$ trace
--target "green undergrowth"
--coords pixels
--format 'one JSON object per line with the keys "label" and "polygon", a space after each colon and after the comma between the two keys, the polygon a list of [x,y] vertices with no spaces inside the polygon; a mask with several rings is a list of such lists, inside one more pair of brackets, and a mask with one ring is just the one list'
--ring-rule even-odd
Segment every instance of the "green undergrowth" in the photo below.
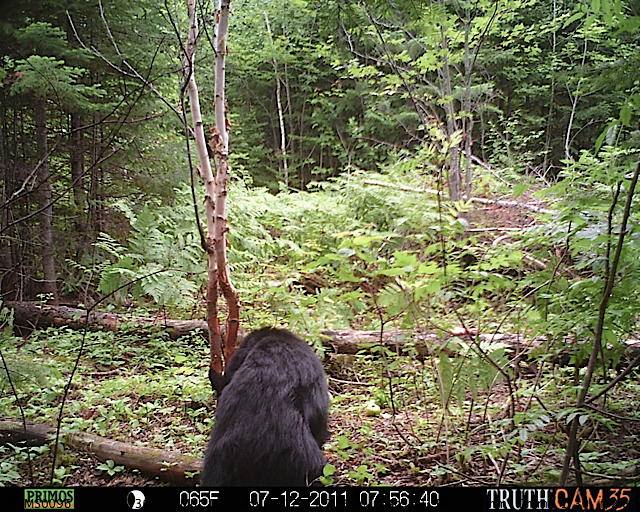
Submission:
{"label": "green undergrowth", "polygon": [[[283,192],[277,196],[235,182],[230,193],[230,265],[242,302],[242,326],[247,329],[279,324],[304,336],[326,363],[332,397],[332,437],[328,440],[325,484],[487,485],[557,483],[570,426],[577,423],[583,480],[599,482],[623,478],[639,465],[636,406],[637,379],[627,377],[593,405],[577,408],[609,275],[616,279],[609,296],[598,363],[589,383],[589,397],[606,387],[636,354],[627,342],[637,330],[640,237],[637,208],[626,209],[624,198],[631,185],[630,173],[637,154],[605,147],[596,155],[584,152],[579,160],[567,162],[560,184],[543,192],[556,211],[533,218],[517,211],[504,219],[519,227],[502,235],[489,235],[482,227],[494,220],[467,203],[442,203],[412,189],[426,182],[414,162],[402,161],[378,174],[354,173],[304,192]],[[62,395],[81,345],[85,343],[62,416],[62,426],[129,441],[201,455],[211,428],[214,407],[206,374],[208,348],[198,333],[173,341],[166,334],[125,325],[119,332],[83,333],[60,329],[37,330],[25,339],[12,337],[10,311],[2,310],[2,352],[27,419],[56,424]],[[193,225],[184,221],[191,205],[189,190],[177,190],[174,206],[143,205],[137,210],[123,209],[132,227],[127,240],[101,238],[97,247],[103,256],[101,266],[88,272],[98,290],[110,295],[103,305],[117,310],[124,305],[140,314],[162,311],[181,318],[204,318],[203,277],[204,262]],[[336,354],[324,331],[338,329],[381,330],[396,332],[397,351],[371,341],[352,356]],[[0,416],[19,417],[16,396],[1,372]],[[4,483],[16,483],[16,453],[25,453],[3,446]],[[107,462],[99,469],[112,479],[123,473]],[[629,221],[625,232],[619,228],[625,214]],[[56,478],[68,483],[72,470]],[[619,266],[611,269],[614,253]]]}
{"label": "green undergrowth", "polygon": [[[206,344],[198,333],[173,342],[163,332],[143,331],[125,326],[118,332],[78,332],[62,329],[35,330],[26,343],[17,338],[2,337],[2,351],[8,362],[13,382],[18,391],[18,397],[27,420],[56,425],[65,386],[69,380],[81,346],[83,348],[64,407],[61,430],[79,430],[122,441],[130,442],[202,456],[212,424],[210,385],[205,379]],[[0,396],[0,418],[20,418],[15,396],[9,391],[6,376],[3,370],[2,386],[3,392]],[[8,483],[18,483],[22,479],[9,479]]]}
{"label": "green undergrowth", "polygon": [[[591,428],[592,436],[584,441],[584,467],[595,474],[617,474],[633,466],[616,458],[619,449],[630,450],[639,439],[631,431],[614,446],[609,439],[625,423],[604,414],[584,413],[571,407],[575,394],[572,369],[547,370],[539,381],[532,377],[513,378],[510,392],[504,379],[470,347],[460,343],[446,358],[443,351],[423,358],[370,346],[353,355],[326,354],[324,359],[331,393],[331,435],[325,447],[328,464],[324,483],[342,485],[437,485],[451,483],[496,485],[495,465],[505,460],[501,484],[552,484],[555,480],[567,422],[575,416]],[[202,456],[213,422],[214,403],[206,376],[206,344],[198,334],[175,341],[163,333],[126,328],[119,332],[87,332],[83,350],[64,409],[62,431],[80,430],[112,439]],[[60,399],[83,340],[83,333],[60,329],[36,330],[26,342],[10,336],[2,337],[2,350],[9,366],[26,419],[55,426],[60,409]],[[25,482],[26,449],[5,444],[0,453],[4,486]],[[627,381],[611,398],[619,415],[637,416],[624,399],[639,392],[636,381]],[[15,398],[3,377],[0,399],[0,417],[20,417]],[[43,461],[36,480],[44,482],[49,476],[50,447],[32,448],[32,456]],[[73,476],[74,456],[65,449],[58,483],[68,483]],[[109,461],[93,465],[106,481],[125,470]],[[515,415],[509,415],[511,396],[515,402]],[[500,347],[491,353],[496,361],[500,360]]]}

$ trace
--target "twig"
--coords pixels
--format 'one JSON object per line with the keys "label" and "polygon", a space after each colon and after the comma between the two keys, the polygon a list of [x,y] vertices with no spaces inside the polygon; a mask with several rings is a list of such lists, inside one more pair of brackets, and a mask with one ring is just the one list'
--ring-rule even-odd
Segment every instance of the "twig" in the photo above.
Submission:
{"label": "twig", "polygon": [[608,411],[606,411],[597,407],[592,404],[585,404],[584,406],[601,414],[618,420],[623,421],[635,422],[640,423],[640,420],[634,418],[621,416]]}
{"label": "twig", "polygon": [[640,362],[640,353],[621,373],[604,388],[599,392],[595,395],[585,400],[585,405],[590,403],[596,400],[619,382]]}

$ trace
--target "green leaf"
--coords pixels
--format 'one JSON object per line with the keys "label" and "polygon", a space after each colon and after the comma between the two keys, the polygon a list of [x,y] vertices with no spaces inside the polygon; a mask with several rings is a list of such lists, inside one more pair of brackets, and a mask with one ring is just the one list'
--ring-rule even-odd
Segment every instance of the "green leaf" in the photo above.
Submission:
{"label": "green leaf", "polygon": [[519,429],[519,437],[523,443],[526,442],[529,436],[529,433],[527,429],[521,428],[523,429]]}
{"label": "green leaf", "polygon": [[521,194],[525,192],[529,189],[529,185],[524,183],[519,183],[514,187],[513,194],[515,198],[518,198]]}
{"label": "green leaf", "polygon": [[351,443],[349,439],[345,436],[338,436],[338,446],[342,451],[351,447]]}
{"label": "green leaf", "polygon": [[353,282],[355,283],[363,281],[363,279],[355,276],[352,271],[342,268],[341,267],[338,271],[337,276],[342,282]]}
{"label": "green leaf", "polygon": [[620,111],[619,118],[621,122],[624,126],[629,126],[631,121],[632,109],[629,103],[625,103],[621,109]]}
{"label": "green leaf", "polygon": [[327,477],[334,475],[337,467],[331,464],[326,464],[323,469],[323,474],[326,478]]}
{"label": "green leaf", "polygon": [[368,246],[374,239],[374,237],[365,235],[355,237],[352,241],[352,243],[357,246]]}
{"label": "green leaf", "polygon": [[393,265],[396,267],[410,267],[408,266],[414,267],[418,265],[417,257],[415,254],[411,254],[404,251],[397,251],[393,253],[394,259]]}
{"label": "green leaf", "polygon": [[563,25],[563,29],[567,28],[570,25],[579,19],[583,17],[585,13],[583,12],[577,12],[571,16],[565,21]]}
{"label": "green leaf", "polygon": [[447,354],[444,351],[440,353],[439,364],[440,375],[442,383],[443,388],[442,390],[443,394],[442,398],[443,402],[443,406],[447,401],[450,395],[453,382],[453,369],[451,360]]}
{"label": "green leaf", "polygon": [[378,273],[382,275],[389,276],[398,276],[403,275],[407,273],[407,270],[404,268],[389,268],[391,269],[387,269],[379,271]]}

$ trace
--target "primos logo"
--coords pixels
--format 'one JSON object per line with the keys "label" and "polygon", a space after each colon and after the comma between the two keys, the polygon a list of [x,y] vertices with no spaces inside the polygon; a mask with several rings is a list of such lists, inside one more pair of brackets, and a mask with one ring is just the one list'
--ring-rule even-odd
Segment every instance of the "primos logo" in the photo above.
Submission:
{"label": "primos logo", "polygon": [[74,509],[74,490],[70,489],[26,489],[24,492],[24,509]]}

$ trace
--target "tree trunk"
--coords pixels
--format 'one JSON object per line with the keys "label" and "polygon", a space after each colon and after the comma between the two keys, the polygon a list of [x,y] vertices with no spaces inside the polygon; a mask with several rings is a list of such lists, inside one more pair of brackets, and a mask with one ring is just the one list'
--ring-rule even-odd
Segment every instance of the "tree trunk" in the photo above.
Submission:
{"label": "tree trunk", "polygon": [[58,302],[58,294],[56,282],[52,221],[53,217],[52,192],[50,180],[50,173],[48,157],[47,130],[46,123],[47,117],[46,113],[47,103],[46,98],[36,98],[35,106],[37,149],[39,172],[39,194],[41,211],[39,215],[40,227],[40,239],[44,280],[43,292],[48,295],[50,299],[54,304]]}
{"label": "tree trunk", "polygon": [[[163,327],[172,339],[177,339],[199,329],[205,337],[209,334],[207,322],[199,320],[176,320],[163,317],[148,318],[95,311],[91,312],[87,321],[86,310],[65,306],[42,305],[38,302],[6,302],[6,306],[14,310],[14,325],[18,333],[25,335],[36,329],[51,327],[65,327],[76,330],[86,328],[90,330],[118,331],[122,325],[134,323],[142,328]],[[442,336],[422,330],[411,331],[390,329],[383,332],[382,342],[386,347],[397,352],[416,351],[420,357],[441,349],[453,354],[446,346],[448,336]],[[333,331],[321,331],[322,341],[329,353],[354,354],[380,342],[380,331],[361,331],[348,329]],[[544,339],[526,340],[519,334],[478,334],[479,339],[485,341],[497,341],[511,345],[519,353],[539,348]],[[625,343],[630,354],[634,357],[640,355],[640,340],[628,339]],[[452,333],[451,336],[467,336],[467,334]],[[558,360],[563,359],[561,354]],[[413,340],[411,344],[406,343]]]}
{"label": "tree trunk", "polygon": [[199,320],[177,320],[160,317],[151,318],[117,314],[108,312],[94,311],[89,314],[88,319],[86,310],[65,306],[42,305],[38,302],[5,302],[6,306],[14,310],[14,326],[17,332],[24,335],[34,330],[49,327],[66,327],[76,330],[85,328],[93,330],[118,331],[123,324],[133,323],[145,328],[156,326],[164,328],[172,339],[176,339],[198,329],[202,331],[205,337],[208,333],[208,327],[206,322]]}
{"label": "tree trunk", "polygon": [[[94,113],[92,119],[93,129],[91,135],[91,141],[90,146],[92,150],[90,170],[90,184],[88,188],[88,230],[95,233],[101,232],[106,230],[104,215],[104,195],[103,184],[105,183],[104,176],[104,164],[101,160],[105,151],[105,147],[102,128],[102,124],[98,115]],[[92,83],[100,83],[102,74],[98,73],[93,78]]]}
{"label": "tree trunk", "polygon": [[472,154],[473,136],[473,126],[471,88],[473,67],[471,59],[470,48],[471,17],[469,9],[466,9],[465,35],[464,46],[464,56],[465,86],[464,99],[462,107],[463,115],[463,134],[466,172],[465,173],[465,191],[467,200],[471,199],[473,174]]}
{"label": "tree trunk", "polygon": [[208,256],[207,316],[210,344],[210,368],[221,374],[223,369],[223,342],[217,306],[218,288],[222,290],[228,305],[228,313],[224,357],[228,361],[236,347],[239,324],[239,302],[237,292],[231,283],[226,250],[226,234],[228,230],[226,210],[226,201],[230,168],[228,164],[228,140],[226,110],[224,95],[225,79],[224,75],[227,49],[226,42],[228,30],[229,0],[223,0],[217,13],[215,81],[215,104],[216,126],[212,129],[210,145],[216,159],[216,174],[214,178],[209,160],[200,108],[198,89],[195,79],[195,50],[198,38],[198,24],[196,8],[196,0],[187,0],[190,26],[183,65],[191,109],[193,126],[201,169],[201,175],[205,185],[205,211],[207,226],[207,234],[204,243]]}
{"label": "tree trunk", "polygon": [[448,54],[448,38],[443,27],[441,27],[442,39],[443,57],[444,61],[441,70],[441,81],[442,85],[441,89],[444,103],[444,108],[447,120],[447,139],[450,143],[448,148],[449,158],[448,186],[451,200],[455,201],[462,200],[463,196],[462,189],[462,179],[460,166],[459,145],[453,143],[455,137],[458,130],[454,101]]}
{"label": "tree trunk", "polygon": [[5,232],[10,221],[12,207],[6,204],[14,191],[15,172],[10,163],[7,149],[6,114],[6,103],[7,93],[0,89],[0,178],[2,181],[2,187],[0,190],[0,204],[2,207],[0,210],[0,293],[2,297],[14,299],[16,298],[15,290],[16,274],[14,267],[12,250],[11,249],[11,232]]}
{"label": "tree trunk", "polygon": [[[550,151],[552,137],[554,108],[556,90],[556,76],[555,63],[557,43],[557,38],[556,31],[552,31],[551,35],[552,39],[551,50],[551,57],[550,62],[552,67],[550,72],[551,76],[549,107],[547,118],[545,141],[543,153],[544,156],[542,164],[542,175],[546,178],[547,172],[551,164]],[[556,19],[557,13],[557,0],[553,0],[553,19]]]}
{"label": "tree trunk", "polygon": [[[572,97],[570,89],[568,90],[571,103],[571,112],[566,131],[564,149],[565,159],[569,160],[573,160],[571,153],[571,145],[572,139],[571,135],[578,104],[580,100],[581,92],[581,86],[584,78],[580,78]],[[581,75],[583,75],[586,61],[588,46],[588,39],[585,37],[583,48],[583,52],[581,66]]]}
{"label": "tree trunk", "polygon": [[[41,305],[37,302],[8,302],[6,306],[14,309],[14,325],[18,331],[25,329],[30,330],[51,327],[65,327],[76,330],[86,328],[92,330],[117,331],[122,325],[134,323],[142,328],[157,327],[164,327],[172,339],[176,339],[198,329],[206,336],[208,328],[207,322],[199,320],[177,320],[165,318],[157,318],[140,317],[97,311],[91,312],[87,323],[86,310],[64,306]],[[453,354],[445,345],[449,336],[444,337],[421,330],[416,331],[388,329],[382,334],[382,344],[395,352],[416,351],[420,357],[438,350],[445,350]],[[323,343],[330,353],[354,354],[380,342],[380,331],[332,330],[321,331]],[[479,339],[511,344],[520,351],[539,346],[539,340],[526,340],[519,334],[479,334]],[[638,343],[629,341],[628,345],[635,354],[640,350]]]}
{"label": "tree trunk", "polygon": [[189,17],[189,31],[183,65],[190,105],[193,128],[200,165],[200,172],[205,188],[205,214],[207,226],[206,240],[203,240],[208,257],[207,310],[207,319],[210,347],[210,364],[212,368],[222,371],[223,363],[223,346],[217,309],[218,283],[217,262],[214,251],[215,209],[216,184],[208,154],[200,106],[198,87],[195,78],[195,53],[198,37],[198,22],[196,8],[196,0],[187,0],[187,5]]}
{"label": "tree trunk", "polygon": [[[289,179],[287,155],[286,144],[286,134],[283,111],[281,96],[281,80],[279,74],[277,61],[274,55],[272,61],[276,82],[276,97],[280,131],[281,154],[283,161],[283,172],[286,189],[289,187]],[[265,8],[264,14],[267,31],[271,46],[272,51],[275,52],[275,47],[273,41],[272,33],[269,21],[267,10]]]}
{"label": "tree trunk", "polygon": [[214,142],[214,151],[216,162],[216,189],[214,242],[218,276],[219,283],[227,303],[228,309],[225,349],[225,358],[228,362],[236,348],[239,325],[239,311],[240,307],[238,293],[230,280],[230,272],[226,250],[228,225],[226,207],[230,170],[228,159],[228,122],[226,114],[225,85],[225,71],[226,63],[230,0],[222,0],[218,18],[218,30],[216,42],[215,81],[215,110],[217,138]]}
{"label": "tree trunk", "polygon": [[[84,163],[83,124],[83,119],[81,113],[71,113],[71,133],[69,143],[69,153],[74,201],[76,208],[76,217],[75,226],[79,235],[84,236],[86,228],[85,218],[86,206],[86,194],[84,188]],[[79,243],[79,250],[83,251],[83,244]],[[77,261],[80,261],[79,256]]]}

